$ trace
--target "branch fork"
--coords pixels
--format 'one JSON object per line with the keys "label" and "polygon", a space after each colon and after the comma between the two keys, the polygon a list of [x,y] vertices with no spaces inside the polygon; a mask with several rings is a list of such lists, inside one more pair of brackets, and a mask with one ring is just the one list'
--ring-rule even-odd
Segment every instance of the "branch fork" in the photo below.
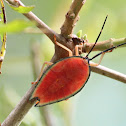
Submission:
{"label": "branch fork", "polygon": [[[74,47],[75,47],[74,43],[69,41],[70,39],[68,38],[72,35],[73,29],[76,23],[79,18],[78,14],[84,4],[85,4],[86,0],[73,0],[69,10],[66,15],[66,18],[61,28],[61,34],[58,34],[54,31],[41,20],[34,14],[31,12],[24,14],[22,14],[30,20],[35,22],[37,27],[46,35],[48,36],[50,40],[54,43],[54,35],[56,36],[56,40],[66,46],[73,51]],[[4,121],[1,125],[2,126],[17,126],[19,125],[26,114],[35,103],[36,102],[36,98],[32,101],[29,100],[30,97],[35,87],[33,84],[32,86],[27,92],[21,100],[20,102],[9,115]],[[103,68],[101,65],[96,67],[91,67],[91,69],[92,71],[97,73],[102,74],[111,78],[116,79],[122,82],[126,83],[126,75],[111,70],[105,67]],[[103,42],[98,43],[95,47],[94,50],[99,50],[101,51],[107,48],[109,48],[109,46],[114,45],[114,46],[120,43],[120,44],[126,42],[126,38],[121,38],[123,39],[113,39],[107,40]],[[65,57],[67,56],[66,52],[59,48],[60,47],[55,46],[55,53],[51,60],[51,62],[54,62],[61,58]],[[15,6],[24,6],[24,4],[20,1],[10,0],[6,0],[10,5]],[[94,44],[86,43],[85,47],[83,49],[84,52],[88,52],[92,46]],[[116,73],[117,75],[117,76],[113,74]]]}

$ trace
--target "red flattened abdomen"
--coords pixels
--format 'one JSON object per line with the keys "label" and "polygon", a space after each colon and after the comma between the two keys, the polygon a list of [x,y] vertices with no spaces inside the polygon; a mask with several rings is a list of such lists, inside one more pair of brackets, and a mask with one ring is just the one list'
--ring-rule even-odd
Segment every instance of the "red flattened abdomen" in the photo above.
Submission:
{"label": "red flattened abdomen", "polygon": [[64,100],[74,95],[81,90],[87,81],[90,73],[90,69],[89,67],[88,60],[81,57],[72,56],[74,57],[69,57],[61,60],[52,65],[44,74],[39,82],[36,87],[32,95],[32,98],[37,97],[40,101],[38,105],[38,106],[42,106],[48,104],[49,104],[63,100]]}

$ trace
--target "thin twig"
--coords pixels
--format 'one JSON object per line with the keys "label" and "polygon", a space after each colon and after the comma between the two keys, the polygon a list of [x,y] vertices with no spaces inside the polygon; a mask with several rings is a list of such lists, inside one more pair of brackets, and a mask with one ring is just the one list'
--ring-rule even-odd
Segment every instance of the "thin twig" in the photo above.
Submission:
{"label": "thin twig", "polygon": [[79,19],[78,12],[79,14],[80,10],[84,4],[85,4],[86,0],[73,0],[72,4],[71,5],[69,10],[66,15],[66,19],[65,19],[64,23],[61,28],[61,33],[64,37],[68,37],[68,35],[72,34],[73,30],[74,27],[76,23]]}
{"label": "thin twig", "polygon": [[[93,51],[103,51],[112,47],[115,46],[125,43],[126,43],[126,38],[122,38],[118,39],[111,38],[111,39],[103,41],[97,43],[94,48]],[[84,47],[83,48],[83,52],[89,52],[89,51],[92,47],[94,44],[95,43],[85,43]],[[122,46],[120,47],[126,47],[126,45]]]}
{"label": "thin twig", "polygon": [[[30,101],[29,99],[34,89],[34,85],[33,85],[24,96],[19,103],[15,108],[4,121],[1,126],[18,126],[24,117],[30,109],[34,104],[36,102],[35,98],[33,101]],[[126,83],[126,75],[122,74],[118,72],[107,68],[100,65],[96,67],[91,67],[91,69],[92,71],[105,76],[115,79],[124,83]]]}
{"label": "thin twig", "polygon": [[[23,14],[25,16],[30,20],[36,23],[36,26],[45,34],[50,38],[53,43],[54,41],[54,34],[56,37],[57,41],[61,43],[70,49],[73,50],[74,46],[72,43],[67,42],[67,40],[63,37],[62,36],[68,35],[72,33],[73,27],[76,21],[76,19],[80,10],[83,5],[86,1],[87,0],[74,0],[68,12],[67,13],[75,12],[74,13],[76,18],[74,18],[70,23],[70,20],[66,17],[65,21],[61,28],[61,35],[56,33],[55,31],[54,31],[41,20],[33,13],[31,12]],[[112,39],[111,37],[111,39],[104,41],[100,42],[99,41],[96,45],[93,51],[95,50],[99,50],[104,51],[102,50],[112,47],[115,43],[116,45],[121,43],[126,42],[126,38],[116,39]],[[21,6],[25,6],[21,1],[11,0],[4,0],[11,5],[15,6],[17,7],[21,5]],[[88,52],[93,45],[93,43],[85,43],[85,46],[83,48],[83,52]],[[62,51],[62,50],[60,47],[57,52],[62,52],[61,53],[61,54],[59,53],[58,55],[60,54],[59,58],[63,58],[63,55],[66,56],[64,53],[65,52],[66,54],[66,51]]]}
{"label": "thin twig", "polygon": [[[54,31],[47,25],[41,20],[32,12],[28,12],[30,13],[23,13],[23,15],[29,19],[31,21],[33,21],[40,30],[51,39],[52,42],[54,38],[54,34],[57,38],[58,39],[59,39],[59,35]],[[21,1],[13,0],[4,0],[12,6],[18,7],[21,6],[25,6]]]}
{"label": "thin twig", "polygon": [[96,73],[106,76],[113,79],[117,80],[121,82],[126,83],[126,75],[111,69],[105,67],[100,65],[96,66],[98,67],[91,67],[91,70]]}
{"label": "thin twig", "polygon": [[[21,100],[20,102],[15,108],[4,121],[2,124],[2,126],[18,126],[31,107],[33,106],[36,101],[34,98],[31,102],[29,99],[35,87],[34,84],[27,92]],[[59,35],[52,30],[43,22],[35,15],[31,12],[30,12],[26,14],[23,14],[29,19],[36,22],[38,28],[41,29],[53,42],[54,33],[56,36],[56,37]],[[125,83],[126,82],[126,78],[125,75],[119,73],[104,67],[99,66],[97,67],[92,67],[92,71],[101,74],[103,74],[112,78],[120,81]],[[61,28],[61,32],[64,36],[68,35],[72,33],[73,26],[69,26],[68,23],[67,18],[65,22],[64,21],[65,27],[67,27],[71,27],[69,31],[68,28],[67,28],[68,32],[67,33],[66,28]],[[78,0],[74,0],[73,4],[75,1],[78,9],[74,13],[76,15],[75,17],[77,17],[79,10],[80,12],[79,8],[81,8],[81,6],[80,5],[84,3],[80,3],[81,2],[85,2],[85,0]],[[51,61],[54,62],[58,60],[58,59],[62,57],[62,51],[59,57],[57,56],[59,52],[59,50],[57,50]],[[19,2],[17,5],[17,1],[15,0],[5,0],[7,1],[11,4],[16,6],[19,5]],[[76,24],[74,23],[78,20],[75,18],[74,18],[73,24]],[[60,40],[58,41],[61,41],[61,38],[59,38]],[[118,77],[120,79],[117,79],[117,75]],[[117,73],[115,76],[114,73]],[[79,3],[78,2],[78,1],[81,1]],[[20,5],[22,5],[21,2]],[[62,30],[65,29],[64,31]],[[74,16],[73,14],[72,16]]]}
{"label": "thin twig", "polygon": [[[2,39],[1,37],[2,43],[2,44],[0,52],[0,75],[1,73],[1,69],[2,65],[6,52],[6,45],[7,35],[5,32],[2,36],[1,34]],[[6,23],[6,16],[5,7],[3,1],[3,0],[0,1],[1,5],[1,16],[2,20],[0,22],[4,23],[5,25]]]}

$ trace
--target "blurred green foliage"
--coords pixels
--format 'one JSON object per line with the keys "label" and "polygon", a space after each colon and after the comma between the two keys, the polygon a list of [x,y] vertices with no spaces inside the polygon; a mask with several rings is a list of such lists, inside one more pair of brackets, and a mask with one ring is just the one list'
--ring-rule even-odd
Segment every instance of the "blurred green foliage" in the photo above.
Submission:
{"label": "blurred green foliage", "polygon": [[1,22],[0,27],[0,34],[2,34],[6,32],[9,33],[17,33],[22,31],[26,28],[31,26],[35,26],[34,25],[33,23],[29,21],[19,20],[15,20],[6,24],[2,24]]}
{"label": "blurred green foliage", "polygon": [[[55,126],[92,126],[126,126],[126,107],[125,109],[126,101],[126,85],[122,83],[103,76],[92,73],[89,80],[82,91],[75,96],[69,100],[65,101],[49,106],[49,109],[53,115],[52,119]],[[33,80],[33,74],[30,51],[31,41],[38,41],[41,46],[41,64],[45,61],[49,61],[53,55],[54,51],[53,45],[49,39],[43,34],[35,34],[18,33],[14,34],[8,34],[7,41],[7,50],[4,62],[2,68],[2,73],[0,76],[0,122],[2,122],[7,116],[14,107],[19,102],[21,98],[30,87]],[[89,42],[94,42],[100,30],[107,13],[109,16],[102,34],[99,41],[106,40],[110,38],[121,38],[126,37],[126,15],[126,0],[114,1],[116,0],[87,0],[79,15],[80,15],[80,19],[75,27],[74,31],[75,35],[79,30],[83,30],[83,34],[87,34]],[[65,15],[68,10],[72,0],[32,0],[23,0],[23,3],[28,6],[31,5],[35,5],[33,12],[56,32],[60,33],[60,28],[65,18]],[[126,74],[126,67],[125,48],[115,49],[112,53],[107,53],[104,58],[101,64],[102,65],[120,72]],[[44,123],[41,121],[40,114],[37,108],[33,108],[24,120],[21,126],[40,126]],[[23,19],[27,20],[23,15],[18,13],[14,11],[5,3],[8,22],[12,21],[16,19]],[[94,52],[93,51],[92,56],[98,52]],[[98,62],[98,58],[93,61]]]}
{"label": "blurred green foliage", "polygon": [[31,10],[35,7],[33,6],[20,6],[18,7],[10,6],[12,9],[20,13],[27,13],[31,11],[33,11]]}

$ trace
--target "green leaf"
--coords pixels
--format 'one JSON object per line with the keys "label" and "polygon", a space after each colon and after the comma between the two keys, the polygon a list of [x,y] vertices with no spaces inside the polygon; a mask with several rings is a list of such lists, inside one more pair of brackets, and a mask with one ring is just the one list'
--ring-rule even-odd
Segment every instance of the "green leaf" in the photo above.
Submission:
{"label": "green leaf", "polygon": [[15,20],[11,22],[6,24],[0,24],[0,34],[4,34],[6,32],[12,33],[19,32],[23,31],[25,28],[32,26],[34,26],[34,23],[30,22],[31,21],[19,20]]}
{"label": "green leaf", "polygon": [[87,40],[87,35],[86,33],[83,37],[82,35],[82,39]]}
{"label": "green leaf", "polygon": [[81,38],[82,34],[82,30],[79,30],[76,35],[79,37],[77,38]]}
{"label": "green leaf", "polygon": [[34,7],[35,6],[24,6],[26,7],[22,6],[17,7],[11,6],[10,6],[12,9],[20,13],[27,13],[31,11]]}

